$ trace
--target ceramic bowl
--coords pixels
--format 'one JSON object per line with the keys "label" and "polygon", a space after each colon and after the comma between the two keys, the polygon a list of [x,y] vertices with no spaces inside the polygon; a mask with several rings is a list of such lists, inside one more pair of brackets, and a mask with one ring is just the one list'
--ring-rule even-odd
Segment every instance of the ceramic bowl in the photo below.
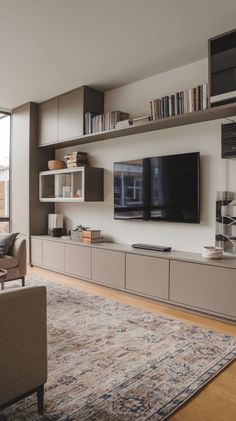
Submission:
{"label": "ceramic bowl", "polygon": [[206,246],[205,246],[201,249],[203,250],[202,255],[204,258],[211,259],[221,259],[223,257],[223,253],[224,249],[222,247]]}
{"label": "ceramic bowl", "polygon": [[65,163],[64,161],[56,160],[49,160],[48,162],[48,166],[49,170],[57,170],[65,168]]}

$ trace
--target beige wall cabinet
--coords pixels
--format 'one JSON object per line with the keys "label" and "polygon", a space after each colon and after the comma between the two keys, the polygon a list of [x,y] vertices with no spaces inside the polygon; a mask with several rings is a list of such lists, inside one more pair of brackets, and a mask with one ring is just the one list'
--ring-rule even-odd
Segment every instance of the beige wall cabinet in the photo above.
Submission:
{"label": "beige wall cabinet", "polygon": [[41,266],[43,265],[43,242],[41,239],[37,238],[31,238],[31,250],[32,258],[31,260],[32,264],[38,265]]}
{"label": "beige wall cabinet", "polygon": [[58,131],[58,140],[62,141],[66,139],[76,138],[83,135],[83,88],[80,88],[60,96],[59,99],[59,108]]}
{"label": "beige wall cabinet", "polygon": [[162,259],[153,257],[143,256],[132,254],[126,253],[126,288],[132,291],[148,295],[165,299],[168,299],[169,266],[169,261],[166,259]]}
{"label": "beige wall cabinet", "polygon": [[151,251],[137,251],[126,245],[109,243],[87,245],[65,239],[58,239],[46,236],[34,236],[31,238],[32,244],[32,264],[40,266],[77,277],[86,279],[112,287],[146,296],[175,305],[214,315],[226,319],[236,321],[236,259],[222,259],[218,261],[206,261],[198,254],[183,252],[160,253]]}
{"label": "beige wall cabinet", "polygon": [[60,272],[64,272],[65,270],[64,248],[64,244],[62,243],[50,241],[43,241],[43,264],[46,268],[54,270]]}
{"label": "beige wall cabinet", "polygon": [[121,288],[125,288],[125,253],[107,250],[102,250],[94,248],[92,250],[92,280],[100,282],[109,284],[109,285]]}
{"label": "beige wall cabinet", "polygon": [[79,277],[91,279],[91,248],[77,245],[73,245],[65,244],[65,272]]}
{"label": "beige wall cabinet", "polygon": [[177,303],[197,308],[197,309],[215,312],[224,315],[236,317],[236,270],[205,265],[185,262],[176,261],[170,261],[170,300]]}
{"label": "beige wall cabinet", "polygon": [[59,99],[56,97],[39,105],[39,146],[43,146],[48,144],[58,142],[58,105]]}
{"label": "beige wall cabinet", "polygon": [[83,86],[81,87],[44,102],[39,105],[39,146],[47,146],[56,144],[59,146],[66,146],[66,142],[80,138],[85,133],[84,120],[85,112],[94,112],[100,114],[102,114],[104,110],[104,93],[88,87]]}

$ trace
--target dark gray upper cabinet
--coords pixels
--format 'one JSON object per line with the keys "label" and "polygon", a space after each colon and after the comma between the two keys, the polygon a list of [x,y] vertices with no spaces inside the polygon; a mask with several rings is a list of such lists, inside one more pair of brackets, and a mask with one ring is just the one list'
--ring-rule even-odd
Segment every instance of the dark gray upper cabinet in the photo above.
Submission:
{"label": "dark gray upper cabinet", "polygon": [[60,96],[59,97],[58,132],[58,142],[79,137],[83,135],[83,93],[84,89],[82,87]]}
{"label": "dark gray upper cabinet", "polygon": [[72,141],[77,139],[84,135],[84,128],[85,112],[94,112],[100,114],[102,114],[104,110],[104,93],[88,87],[83,86],[40,104],[39,107],[39,146],[47,146],[56,143],[59,147],[72,140]]}
{"label": "dark gray upper cabinet", "polygon": [[39,146],[48,145],[46,144],[54,143],[58,141],[58,97],[57,97],[42,103],[39,106],[39,117],[38,121],[39,127]]}

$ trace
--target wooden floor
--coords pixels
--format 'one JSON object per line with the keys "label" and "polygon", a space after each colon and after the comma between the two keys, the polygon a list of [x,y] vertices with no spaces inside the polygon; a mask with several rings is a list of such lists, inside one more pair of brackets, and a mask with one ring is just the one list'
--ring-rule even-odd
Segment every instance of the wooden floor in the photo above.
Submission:
{"label": "wooden floor", "polygon": [[[173,415],[170,419],[173,421],[236,421],[236,360],[221,373],[209,384],[203,389],[190,401]],[[236,326],[231,324],[226,323],[175,309],[165,305],[159,304],[152,300],[146,299],[87,282],[34,267],[30,268],[28,272],[38,276],[42,276],[53,281],[99,295],[142,309],[150,311],[157,314],[166,315],[220,332],[236,336]]]}

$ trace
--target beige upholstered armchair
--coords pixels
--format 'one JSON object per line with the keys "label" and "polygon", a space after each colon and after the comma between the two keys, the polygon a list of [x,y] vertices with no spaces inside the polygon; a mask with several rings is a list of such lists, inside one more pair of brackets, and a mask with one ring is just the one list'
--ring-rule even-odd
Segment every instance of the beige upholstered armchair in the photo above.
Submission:
{"label": "beige upholstered armchair", "polygon": [[33,287],[18,288],[0,292],[0,348],[1,352],[0,365],[0,420],[1,418],[1,410],[7,406],[35,392],[37,393],[38,403],[38,412],[42,414],[43,408],[44,385],[47,379],[47,340],[46,317],[46,288],[43,286],[31,286]]}
{"label": "beige upholstered armchair", "polygon": [[4,282],[5,282],[17,279],[21,279],[22,281],[22,286],[26,285],[25,284],[26,266],[26,240],[24,239],[18,238],[20,239],[16,239],[13,248],[13,254],[12,256],[6,255],[4,257],[0,258],[0,268],[5,269],[7,270],[7,274],[6,278]]}

